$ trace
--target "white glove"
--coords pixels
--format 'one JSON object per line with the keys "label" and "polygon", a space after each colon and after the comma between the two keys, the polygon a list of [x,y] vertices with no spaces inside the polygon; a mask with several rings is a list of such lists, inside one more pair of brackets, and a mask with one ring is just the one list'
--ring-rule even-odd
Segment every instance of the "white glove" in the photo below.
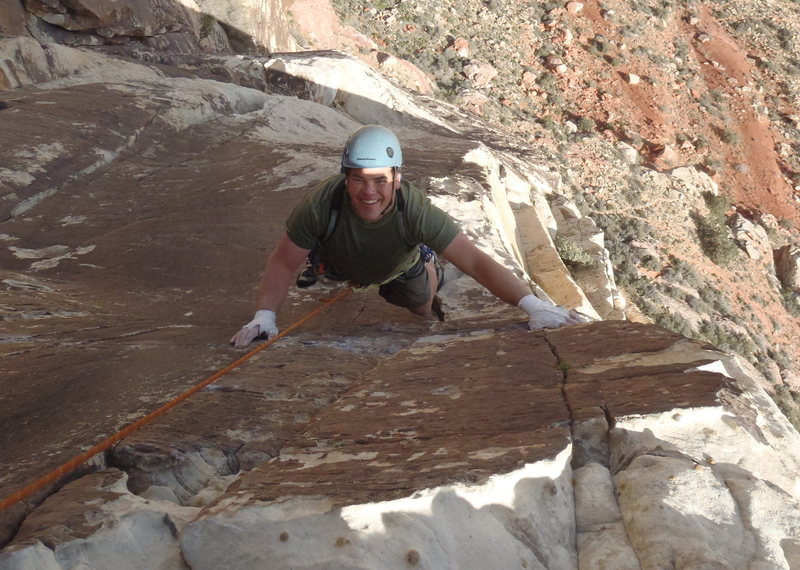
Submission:
{"label": "white glove", "polygon": [[267,339],[274,337],[279,333],[276,324],[276,313],[270,310],[258,310],[252,320],[241,328],[229,341],[237,347],[247,346],[257,337],[261,335],[266,335]]}
{"label": "white glove", "polygon": [[586,319],[575,311],[556,306],[539,299],[532,294],[524,296],[516,305],[529,315],[529,326],[530,330],[550,328],[559,328],[565,326],[586,322]]}

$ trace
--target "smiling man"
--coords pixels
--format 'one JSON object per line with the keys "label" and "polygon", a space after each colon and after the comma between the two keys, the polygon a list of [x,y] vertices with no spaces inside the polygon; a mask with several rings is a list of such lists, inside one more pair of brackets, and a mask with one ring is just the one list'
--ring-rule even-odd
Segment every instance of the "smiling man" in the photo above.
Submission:
{"label": "smiling man", "polygon": [[[449,215],[432,204],[422,191],[401,178],[402,153],[398,138],[387,128],[375,124],[359,128],[348,138],[341,160],[342,173],[325,180],[309,192],[293,211],[287,222],[287,230],[269,257],[261,280],[255,317],[233,336],[231,342],[237,346],[245,346],[258,336],[270,337],[277,334],[276,314],[294,281],[298,286],[309,286],[320,276],[348,282],[355,287],[377,286],[380,294],[389,302],[422,316],[432,315],[436,293],[443,283],[443,275],[437,254],[471,276],[499,298],[524,310],[529,316],[529,328],[555,328],[584,321],[578,314],[535,298],[528,285],[473,244]],[[295,281],[298,269],[305,261],[308,266]]]}

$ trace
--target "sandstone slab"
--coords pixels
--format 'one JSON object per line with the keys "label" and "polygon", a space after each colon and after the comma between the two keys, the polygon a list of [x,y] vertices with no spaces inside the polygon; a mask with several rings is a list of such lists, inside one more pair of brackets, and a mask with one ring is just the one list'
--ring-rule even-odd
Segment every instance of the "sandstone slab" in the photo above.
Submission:
{"label": "sandstone slab", "polygon": [[[448,547],[435,545],[421,529],[433,525],[435,533],[476,532],[479,524],[483,535],[495,537],[480,548],[471,547],[456,556],[466,565],[495,559],[524,561],[533,568],[574,565],[570,524],[561,509],[573,502],[571,493],[565,494],[565,450],[568,444],[567,411],[561,406],[560,387],[562,375],[541,336],[518,331],[459,333],[445,331],[422,339],[388,359],[312,420],[307,429],[286,445],[276,459],[244,475],[200,517],[182,537],[185,557],[199,567],[243,564],[225,554],[213,541],[231,539],[227,529],[237,528],[238,541],[249,553],[250,564],[280,559],[284,565],[303,567],[323,560],[360,567],[396,567],[403,555],[415,549],[421,561],[437,561],[456,553]],[[513,504],[492,502],[475,511],[478,497],[498,488],[502,484],[516,489]],[[375,535],[366,526],[370,504],[381,510],[386,536]],[[304,537],[308,529],[315,528],[321,549],[312,553]],[[546,477],[536,476],[537,469],[557,469]],[[543,506],[536,516],[530,510],[535,502]],[[252,542],[256,534],[273,539]],[[433,509],[428,515],[418,512],[418,508]],[[510,532],[520,543],[508,543]],[[520,517],[526,511],[534,518]]]}

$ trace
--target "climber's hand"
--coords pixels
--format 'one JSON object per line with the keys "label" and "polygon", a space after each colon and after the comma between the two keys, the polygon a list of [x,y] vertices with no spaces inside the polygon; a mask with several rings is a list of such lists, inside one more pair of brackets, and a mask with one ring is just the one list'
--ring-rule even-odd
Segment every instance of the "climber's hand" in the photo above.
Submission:
{"label": "climber's hand", "polygon": [[246,324],[231,338],[230,342],[237,347],[241,347],[249,345],[254,339],[260,336],[264,336],[268,339],[276,336],[279,332],[276,325],[276,316],[275,312],[268,310],[258,310],[252,320]]}
{"label": "climber's hand", "polygon": [[556,328],[586,322],[587,319],[575,311],[550,304],[537,298],[532,294],[524,297],[519,301],[518,306],[528,314],[529,318],[529,326],[530,330]]}

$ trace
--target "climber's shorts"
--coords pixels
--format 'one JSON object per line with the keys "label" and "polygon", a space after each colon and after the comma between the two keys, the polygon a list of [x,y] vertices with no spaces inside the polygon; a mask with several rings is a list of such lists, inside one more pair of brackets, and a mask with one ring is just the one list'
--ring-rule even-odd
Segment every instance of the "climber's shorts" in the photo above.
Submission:
{"label": "climber's shorts", "polygon": [[411,309],[422,306],[429,302],[431,298],[431,289],[428,274],[425,268],[426,259],[434,261],[439,283],[437,290],[444,284],[443,271],[434,252],[423,245],[420,256],[415,264],[395,279],[379,287],[379,294],[390,303],[405,308]]}

